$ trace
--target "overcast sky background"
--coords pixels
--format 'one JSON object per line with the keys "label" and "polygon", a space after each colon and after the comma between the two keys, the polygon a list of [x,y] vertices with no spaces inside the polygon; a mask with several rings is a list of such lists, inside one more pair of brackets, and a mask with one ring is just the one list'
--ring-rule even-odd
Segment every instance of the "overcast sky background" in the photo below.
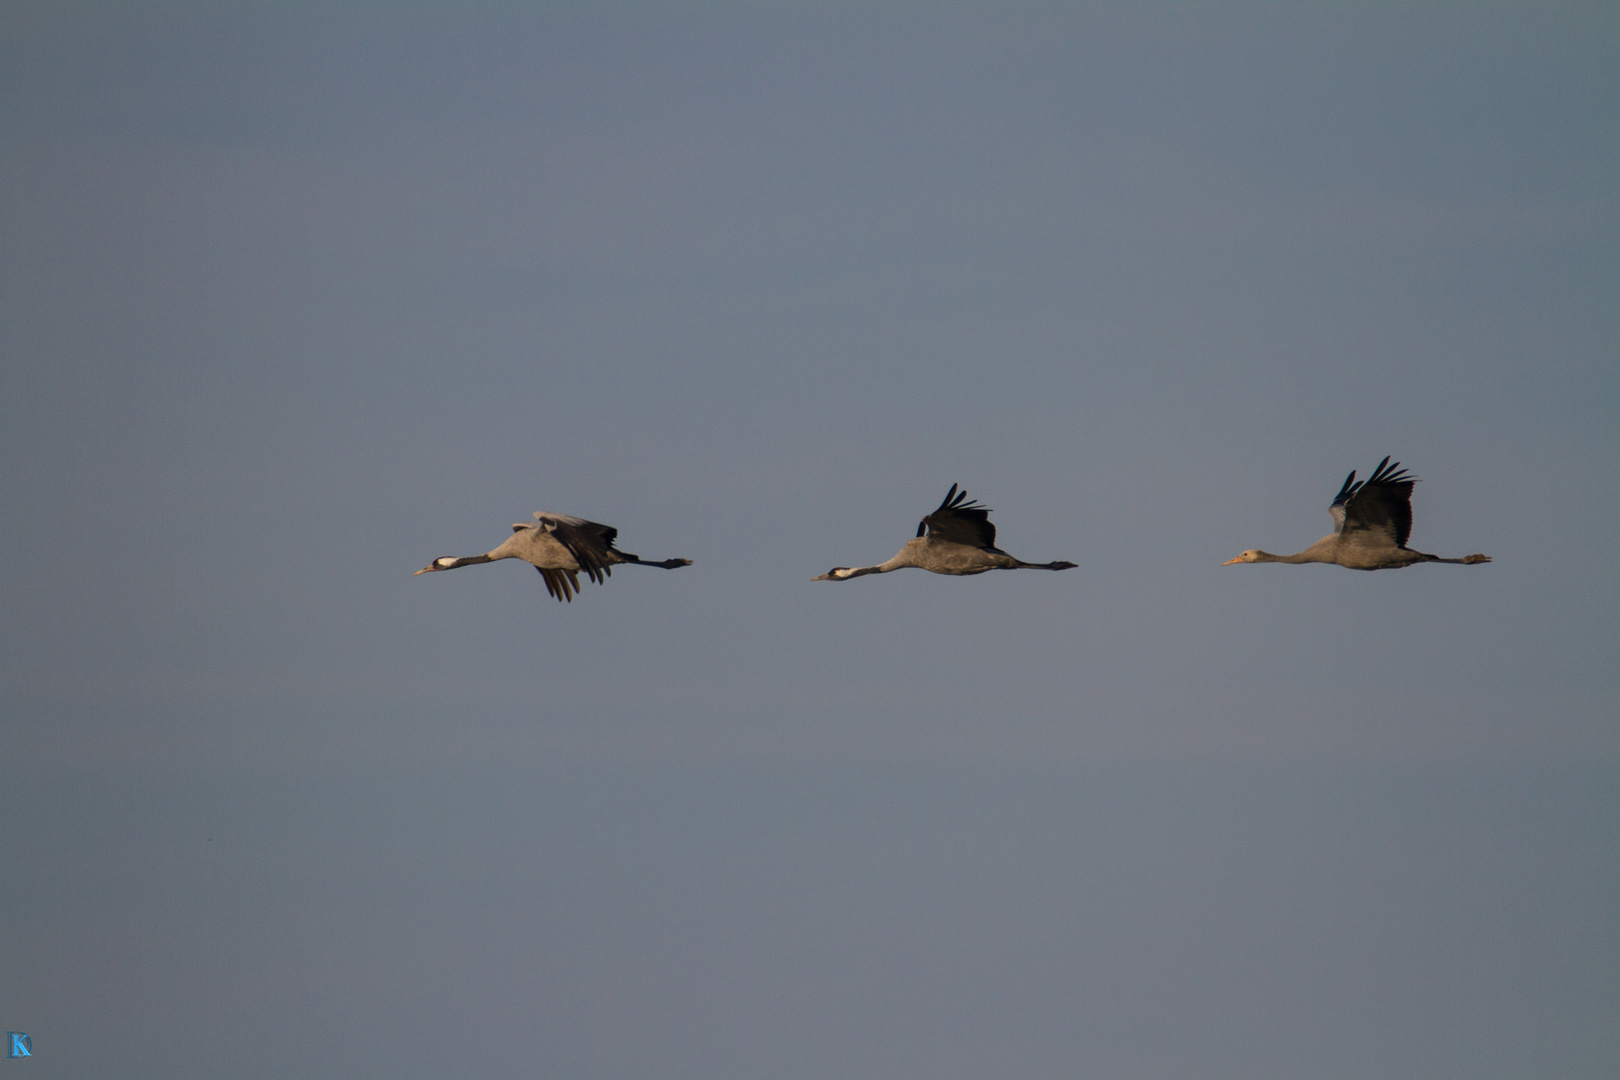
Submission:
{"label": "overcast sky background", "polygon": [[[5,580],[0,1026],[34,1036],[34,1075],[402,1077],[1610,1077],[1620,1054],[1620,708],[1614,539],[1620,528],[1620,13],[1598,5],[19,5],[0,9],[0,256]],[[1384,572],[1218,564],[1248,547],[1294,552],[1325,534],[1337,485],[1390,453],[1416,473],[1414,548],[1496,562]],[[625,551],[696,560],[677,572],[627,567],[564,607],[517,562],[412,578],[434,556],[485,552],[537,508],[616,524]],[[991,507],[1007,551],[1080,569],[953,580],[915,572],[823,585],[813,575],[890,557],[954,481]]]}

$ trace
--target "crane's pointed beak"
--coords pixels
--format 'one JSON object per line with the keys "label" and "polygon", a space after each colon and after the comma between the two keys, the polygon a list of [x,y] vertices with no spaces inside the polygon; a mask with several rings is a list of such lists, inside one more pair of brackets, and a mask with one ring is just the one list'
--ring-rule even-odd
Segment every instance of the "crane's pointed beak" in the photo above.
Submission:
{"label": "crane's pointed beak", "polygon": [[1240,556],[1224,562],[1220,565],[1225,566],[1239,563],[1243,561],[1242,557]]}

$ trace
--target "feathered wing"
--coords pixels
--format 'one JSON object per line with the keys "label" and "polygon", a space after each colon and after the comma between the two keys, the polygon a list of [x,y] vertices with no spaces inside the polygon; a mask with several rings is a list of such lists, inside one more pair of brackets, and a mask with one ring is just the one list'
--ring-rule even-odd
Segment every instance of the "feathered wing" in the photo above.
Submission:
{"label": "feathered wing", "polygon": [[990,509],[968,500],[965,490],[959,492],[957,485],[953,484],[949,492],[938,508],[919,523],[917,537],[928,536],[981,549],[994,550],[996,527],[989,520]]}
{"label": "feathered wing", "polygon": [[1360,489],[1361,485],[1354,483],[1356,474],[1353,469],[1348,475],[1330,507],[1330,515],[1334,523],[1335,533],[1342,532],[1345,521],[1345,506],[1349,499]]}
{"label": "feathered wing", "polygon": [[567,570],[536,567],[543,579],[549,594],[560,601],[566,601],[571,603],[572,595],[580,590],[576,572]]}
{"label": "feathered wing", "polygon": [[549,533],[573,555],[581,570],[593,581],[600,584],[611,574],[613,544],[617,534],[617,528],[566,515],[536,512],[535,517],[539,527]]}
{"label": "feathered wing", "polygon": [[1392,466],[1387,456],[1364,483],[1354,485],[1348,480],[1330,512],[1342,522],[1340,530],[1346,540],[1355,543],[1385,543],[1404,548],[1410,535],[1412,523],[1410,500],[1415,481],[1396,461]]}

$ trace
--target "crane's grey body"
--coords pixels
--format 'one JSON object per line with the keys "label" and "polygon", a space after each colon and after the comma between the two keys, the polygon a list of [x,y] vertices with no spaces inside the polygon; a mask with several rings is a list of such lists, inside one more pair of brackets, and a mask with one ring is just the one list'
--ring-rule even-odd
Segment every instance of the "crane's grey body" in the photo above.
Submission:
{"label": "crane's grey body", "polygon": [[836,567],[812,581],[840,581],[875,573],[884,573],[903,568],[920,568],[935,573],[957,576],[976,575],[990,570],[1027,568],[1057,570],[1076,567],[1073,562],[1025,563],[994,546],[996,527],[988,521],[989,509],[967,501],[966,493],[953,485],[939,508],[920,522],[917,533],[893,558],[881,564],[863,567]]}
{"label": "crane's grey body", "polygon": [[613,545],[617,535],[616,528],[567,515],[535,512],[533,522],[516,522],[507,540],[486,554],[466,557],[440,557],[415,574],[454,569],[463,566],[516,558],[529,563],[539,571],[550,594],[560,601],[571,601],[573,594],[579,591],[578,573],[585,573],[590,580],[603,584],[613,565],[630,564],[673,568],[692,564],[690,559],[676,558],[655,562],[616,549]]}
{"label": "crane's grey body", "polygon": [[1296,555],[1280,556],[1253,548],[1221,565],[1262,562],[1291,563],[1328,563],[1359,570],[1396,569],[1419,563],[1433,562],[1470,565],[1493,561],[1487,555],[1475,554],[1460,558],[1444,558],[1405,547],[1413,524],[1410,497],[1416,480],[1386,457],[1364,483],[1355,483],[1355,471],[1351,471],[1329,509],[1337,530]]}

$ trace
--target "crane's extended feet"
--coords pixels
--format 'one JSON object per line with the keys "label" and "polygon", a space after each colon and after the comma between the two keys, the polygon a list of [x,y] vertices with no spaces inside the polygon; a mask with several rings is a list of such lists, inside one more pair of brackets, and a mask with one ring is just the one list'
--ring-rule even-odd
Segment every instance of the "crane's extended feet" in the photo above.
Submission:
{"label": "crane's extended feet", "polygon": [[1491,557],[1481,554],[1473,554],[1463,558],[1460,563],[1469,565],[1483,563],[1488,563],[1492,561]]}

